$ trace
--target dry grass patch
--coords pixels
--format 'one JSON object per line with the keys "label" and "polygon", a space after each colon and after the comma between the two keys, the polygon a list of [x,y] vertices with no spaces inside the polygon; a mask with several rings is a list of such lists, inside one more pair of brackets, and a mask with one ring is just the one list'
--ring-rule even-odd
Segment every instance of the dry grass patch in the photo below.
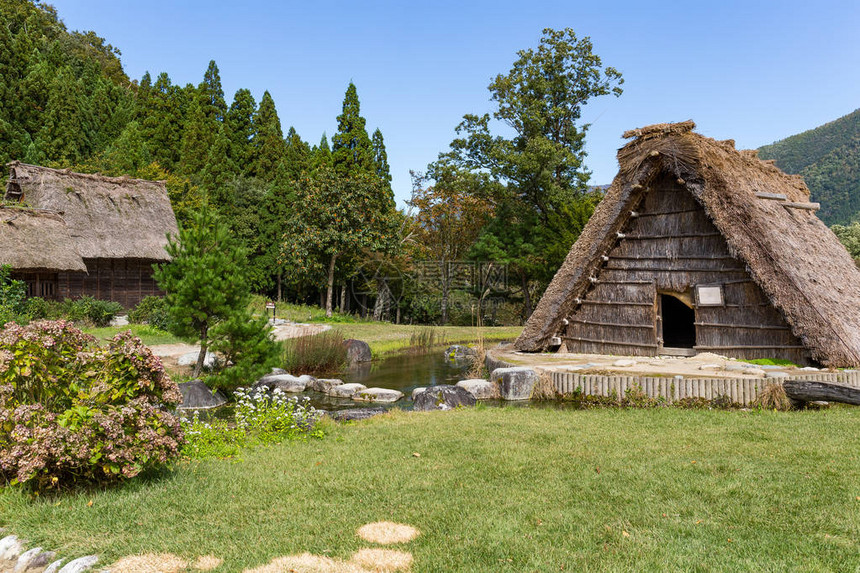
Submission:
{"label": "dry grass patch", "polygon": [[193,569],[201,571],[209,571],[217,568],[223,563],[223,559],[212,555],[199,556],[192,565]]}
{"label": "dry grass patch", "polygon": [[246,569],[243,573],[368,573],[365,569],[359,565],[348,562],[338,561],[330,558],[305,553],[303,554],[276,558],[266,565],[252,569]]}
{"label": "dry grass patch", "polygon": [[418,529],[408,525],[385,521],[366,524],[358,529],[357,535],[366,541],[384,545],[408,542],[416,538],[420,533]]}
{"label": "dry grass patch", "polygon": [[168,553],[156,553],[154,554],[143,554],[124,557],[119,560],[110,567],[112,571],[124,573],[180,573],[188,570],[188,562],[178,556]]}
{"label": "dry grass patch", "polygon": [[532,399],[537,400],[551,400],[557,398],[557,393],[550,373],[538,370],[538,380],[535,385],[532,396]]}
{"label": "dry grass patch", "polygon": [[384,573],[398,571],[406,571],[411,567],[413,560],[411,553],[386,549],[361,549],[353,555],[352,562],[357,564],[364,568],[365,571],[376,573]]}
{"label": "dry grass patch", "polygon": [[755,406],[770,410],[774,410],[787,411],[792,409],[792,405],[785,392],[783,385],[778,382],[769,382],[763,388],[756,398],[753,404]]}

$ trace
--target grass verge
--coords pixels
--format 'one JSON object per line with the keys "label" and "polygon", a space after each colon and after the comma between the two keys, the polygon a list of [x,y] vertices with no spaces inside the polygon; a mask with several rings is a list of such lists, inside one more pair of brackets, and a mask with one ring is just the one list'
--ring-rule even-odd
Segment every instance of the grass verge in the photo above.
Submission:
{"label": "grass verge", "polygon": [[483,337],[483,342],[496,342],[516,339],[522,331],[522,327],[470,327],[440,326],[434,327],[411,325],[397,325],[377,322],[371,323],[337,324],[334,328],[340,331],[345,338],[355,338],[367,342],[370,346],[374,356],[395,353],[406,349],[413,345],[417,338],[428,338],[427,331],[432,329],[434,340],[443,340],[445,344],[458,344],[473,343]]}
{"label": "grass verge", "polygon": [[278,556],[306,552],[341,559],[368,545],[354,533],[364,524],[385,520],[412,525],[422,531],[418,539],[397,547],[415,555],[414,572],[629,571],[854,571],[860,564],[857,544],[860,537],[860,417],[855,409],[785,413],[662,409],[549,410],[480,408],[425,414],[398,412],[355,425],[327,426],[328,438],[245,451],[239,459],[184,463],[158,477],[136,480],[122,488],[31,500],[18,489],[0,493],[0,522],[13,533],[68,556],[100,553],[104,566],[127,554],[169,551],[189,560],[208,553],[226,560],[218,573],[259,566]]}

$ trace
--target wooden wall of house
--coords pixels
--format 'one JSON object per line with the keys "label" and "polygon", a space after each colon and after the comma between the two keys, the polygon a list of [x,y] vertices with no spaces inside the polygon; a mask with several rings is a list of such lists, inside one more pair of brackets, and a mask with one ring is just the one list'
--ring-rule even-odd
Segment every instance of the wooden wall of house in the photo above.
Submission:
{"label": "wooden wall of house", "polygon": [[[779,313],[748,274],[743,263],[731,256],[725,240],[693,196],[670,176],[656,179],[634,208],[637,216],[630,218],[622,231],[623,235],[605,255],[606,259],[595,275],[596,280],[569,317],[563,338],[569,352],[640,355],[656,355],[662,350],[661,327],[659,323],[659,294],[670,294],[694,306],[695,316],[696,350],[741,358],[782,358],[801,364],[808,363],[807,353]],[[695,305],[695,285],[722,285],[724,305],[709,307]]]}
{"label": "wooden wall of house", "polygon": [[154,261],[134,259],[84,259],[89,273],[58,273],[58,288],[59,298],[77,298],[81,296],[91,296],[98,299],[117,301],[128,309],[134,307],[142,298],[152,295],[163,295],[152,277]]}

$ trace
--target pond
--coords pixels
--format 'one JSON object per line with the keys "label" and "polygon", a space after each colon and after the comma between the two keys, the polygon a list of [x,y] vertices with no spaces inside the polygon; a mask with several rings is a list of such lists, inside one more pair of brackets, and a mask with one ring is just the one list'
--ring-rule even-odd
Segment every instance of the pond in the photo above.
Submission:
{"label": "pond", "polygon": [[447,359],[442,349],[438,349],[426,354],[400,354],[384,359],[356,365],[336,376],[346,383],[360,383],[369,388],[374,387],[398,390],[405,395],[403,399],[393,404],[383,404],[356,403],[349,399],[335,398],[316,392],[305,392],[314,407],[329,410],[352,408],[359,406],[411,408],[411,395],[414,388],[445,384],[455,384],[466,377],[470,365],[468,361],[454,362]]}

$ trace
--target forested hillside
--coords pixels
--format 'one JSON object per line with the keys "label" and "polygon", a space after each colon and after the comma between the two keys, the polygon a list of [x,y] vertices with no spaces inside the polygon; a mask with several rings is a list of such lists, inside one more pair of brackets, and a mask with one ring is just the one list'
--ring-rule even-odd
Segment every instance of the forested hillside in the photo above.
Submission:
{"label": "forested hillside", "polygon": [[790,137],[759,149],[759,156],[764,159],[774,159],[779,167],[788,173],[802,174],[811,192],[812,200],[820,202],[822,206],[819,216],[826,224],[844,224],[860,218],[860,108],[852,113],[814,129]]}
{"label": "forested hillside", "polygon": [[[216,61],[209,62],[197,84],[177,85],[165,71],[130,79],[123,70],[120,51],[96,33],[68,31],[54,7],[30,0],[0,0],[0,165],[14,160],[78,171],[165,181],[180,226],[189,225],[201,208],[215,211],[247,252],[247,276],[254,291],[274,298],[320,303],[380,319],[467,324],[479,319],[492,323],[518,323],[528,315],[588,219],[601,194],[587,186],[590,174],[583,163],[586,126],[580,124],[581,108],[589,98],[621,94],[622,75],[593,54],[589,37],[578,38],[572,30],[545,29],[538,48],[519,51],[509,73],[497,75],[488,88],[495,107],[491,114],[465,115],[449,148],[414,178],[413,196],[406,211],[396,209],[385,142],[380,129],[371,130],[361,112],[358,88],[348,83],[334,135],[313,134],[310,143],[280,119],[303,113],[300,109],[278,110],[272,94],[240,89],[229,100],[224,93]],[[495,121],[513,126],[513,132],[494,133]]]}

